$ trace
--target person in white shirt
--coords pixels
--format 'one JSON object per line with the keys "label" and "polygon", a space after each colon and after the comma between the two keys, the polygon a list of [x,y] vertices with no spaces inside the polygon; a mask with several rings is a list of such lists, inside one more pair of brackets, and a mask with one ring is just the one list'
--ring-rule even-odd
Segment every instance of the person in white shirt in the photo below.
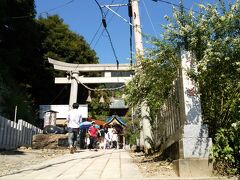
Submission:
{"label": "person in white shirt", "polygon": [[118,135],[116,129],[114,128],[112,132],[113,132],[112,137],[112,148],[113,148],[117,149],[118,145]]}
{"label": "person in white shirt", "polygon": [[82,121],[82,115],[80,111],[78,111],[79,104],[77,103],[73,103],[72,108],[73,106],[73,109],[69,111],[69,113],[67,117],[68,127],[68,141],[70,149],[70,153],[74,153],[74,151],[76,151],[77,136],[79,133],[80,124]]}
{"label": "person in white shirt", "polygon": [[107,129],[109,130],[108,131],[110,139],[109,144],[110,148],[112,148],[112,140],[113,132],[113,128],[111,127]]}
{"label": "person in white shirt", "polygon": [[110,134],[107,127],[106,129],[105,127],[104,138],[104,150],[107,149],[111,148],[110,147],[110,143],[111,139]]}

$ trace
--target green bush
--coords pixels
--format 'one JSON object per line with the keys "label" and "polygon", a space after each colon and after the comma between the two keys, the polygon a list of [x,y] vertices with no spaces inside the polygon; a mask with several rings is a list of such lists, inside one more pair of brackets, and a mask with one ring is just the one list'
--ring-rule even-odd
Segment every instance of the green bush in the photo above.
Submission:
{"label": "green bush", "polygon": [[240,174],[240,122],[236,122],[238,123],[233,123],[231,127],[227,129],[228,128],[221,128],[217,133],[215,137],[215,142],[212,149],[213,158],[214,162],[214,166],[218,173],[225,175],[233,175]]}

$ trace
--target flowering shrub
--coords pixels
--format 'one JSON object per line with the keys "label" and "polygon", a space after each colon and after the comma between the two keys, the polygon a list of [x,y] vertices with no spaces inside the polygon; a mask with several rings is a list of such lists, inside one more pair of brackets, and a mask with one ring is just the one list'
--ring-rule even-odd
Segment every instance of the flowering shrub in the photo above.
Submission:
{"label": "flowering shrub", "polygon": [[226,174],[231,175],[240,174],[240,122],[236,122],[238,123],[233,123],[231,127],[227,129],[225,128],[221,128],[217,133],[215,137],[215,142],[212,148],[213,157],[215,169],[221,174]]}

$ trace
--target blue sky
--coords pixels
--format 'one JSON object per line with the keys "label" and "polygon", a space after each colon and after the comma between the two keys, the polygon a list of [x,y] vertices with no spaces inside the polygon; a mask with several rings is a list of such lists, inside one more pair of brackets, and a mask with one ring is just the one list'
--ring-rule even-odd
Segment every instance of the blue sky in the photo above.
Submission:
{"label": "blue sky", "polygon": [[[99,63],[104,64],[113,64],[116,62],[106,32],[103,31],[103,26],[99,27],[101,23],[101,14],[99,9],[94,0],[35,0],[36,9],[38,15],[46,16],[46,11],[49,15],[58,14],[63,19],[65,24],[69,25],[70,29],[77,34],[82,35],[85,39],[96,52],[99,59]],[[161,24],[166,24],[164,17],[166,15],[171,16],[172,12],[172,6],[166,3],[160,2],[155,2],[151,0],[140,0],[139,3],[142,33],[160,37],[162,32]],[[107,28],[110,34],[117,57],[120,63],[129,63],[130,52],[129,41],[129,25],[124,21],[109,11],[106,16],[106,20],[108,24]],[[100,5],[108,5],[112,2],[115,4],[126,4],[129,0],[98,0]],[[124,6],[118,8],[114,7],[113,9],[123,17],[128,20],[128,8]],[[196,4],[201,2],[201,0],[184,0],[184,6],[187,8],[196,7]],[[219,0],[202,0],[205,3],[215,3]],[[178,4],[179,0],[164,0],[166,1]],[[144,43],[144,47],[149,47],[145,41]],[[103,9],[105,14],[108,9]],[[99,28],[98,34],[96,33]]]}

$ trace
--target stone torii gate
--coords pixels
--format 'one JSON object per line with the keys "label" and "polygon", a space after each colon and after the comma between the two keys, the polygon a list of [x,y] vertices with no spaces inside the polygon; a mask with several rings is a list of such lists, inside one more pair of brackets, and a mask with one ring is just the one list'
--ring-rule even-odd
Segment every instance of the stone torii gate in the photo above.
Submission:
{"label": "stone torii gate", "polygon": [[[73,78],[63,77],[56,77],[55,79],[55,83],[58,84],[71,84],[69,103],[70,106],[75,102],[77,101],[78,86],[78,82],[80,82],[84,84],[107,84],[105,83],[112,84],[122,83],[124,84],[132,78],[131,76],[121,77],[114,77],[112,76],[112,72],[132,72],[134,71],[129,64],[119,64],[118,67],[114,64],[76,64],[68,63],[48,58],[49,63],[53,64],[55,70],[59,70],[63,71],[70,72]],[[80,71],[81,72],[103,72],[104,76],[102,77],[87,77],[79,76]]]}

